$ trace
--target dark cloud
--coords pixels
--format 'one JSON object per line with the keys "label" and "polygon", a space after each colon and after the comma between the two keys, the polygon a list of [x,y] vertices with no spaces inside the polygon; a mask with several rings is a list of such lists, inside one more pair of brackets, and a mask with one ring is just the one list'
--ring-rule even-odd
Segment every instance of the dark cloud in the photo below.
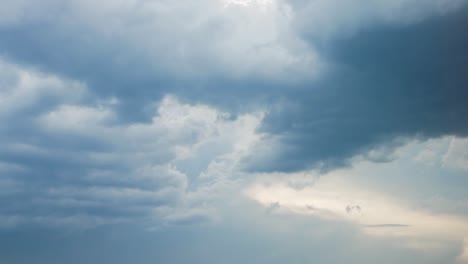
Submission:
{"label": "dark cloud", "polygon": [[[174,98],[166,97],[153,112],[152,123],[135,122],[128,124],[120,121],[112,100],[97,100],[93,103],[87,100],[88,90],[86,86],[71,80],[0,61],[0,66],[4,71],[0,72],[0,79],[8,80],[0,86],[1,103],[0,122],[9,125],[0,127],[0,190],[4,190],[0,195],[0,229],[33,223],[44,225],[66,225],[86,227],[125,221],[142,221],[146,219],[154,220],[153,226],[163,222],[173,222],[178,224],[200,222],[208,219],[209,210],[192,211],[198,198],[190,199],[188,193],[195,190],[197,186],[209,187],[216,179],[208,184],[198,183],[194,186],[189,186],[189,177],[196,178],[200,172],[184,174],[173,165],[178,156],[177,147],[187,148],[187,152],[196,151],[193,146],[212,140],[211,145],[215,150],[201,150],[195,156],[200,159],[198,165],[203,172],[212,159],[203,155],[216,156],[233,150],[220,129],[226,125],[231,133],[237,129],[245,129],[237,119],[224,119],[222,113],[207,106],[194,106],[180,103]],[[181,208],[191,214],[181,213],[175,208]],[[209,197],[208,193],[204,197],[205,207]],[[254,127],[249,130],[253,134]]]}
{"label": "dark cloud", "polygon": [[353,213],[357,213],[360,214],[362,210],[360,205],[347,205],[345,209],[347,211],[345,212],[349,214]]}
{"label": "dark cloud", "polygon": [[167,224],[194,224],[212,219],[215,214],[211,207],[214,197],[229,189],[230,180],[237,172],[236,163],[249,148],[261,116],[252,114],[233,117],[205,104],[184,104],[172,96],[167,96],[151,105],[151,122],[121,121],[122,117],[117,109],[120,101],[114,98],[99,97],[89,100],[91,93],[88,86],[79,82],[0,60],[0,79],[8,80],[0,86],[0,121],[9,125],[0,127],[0,191],[0,228],[10,228],[29,224],[82,227],[86,228],[104,224],[134,221],[139,222],[146,221],[152,226]]}
{"label": "dark cloud", "polygon": [[[254,170],[281,171],[291,171],[320,166],[325,169],[345,165],[350,157],[359,154],[365,154],[370,150],[379,146],[386,153],[392,153],[388,149],[401,144],[403,138],[424,138],[451,135],[468,136],[468,126],[466,120],[468,113],[468,62],[467,57],[468,35],[463,25],[468,23],[468,9],[464,8],[456,13],[434,18],[409,26],[381,26],[369,29],[347,38],[335,38],[322,45],[322,50],[336,66],[328,76],[319,81],[307,84],[301,88],[285,93],[286,103],[275,109],[267,116],[263,130],[271,135],[271,140],[276,146],[267,146],[252,158]],[[271,154],[278,151],[279,155]]]}

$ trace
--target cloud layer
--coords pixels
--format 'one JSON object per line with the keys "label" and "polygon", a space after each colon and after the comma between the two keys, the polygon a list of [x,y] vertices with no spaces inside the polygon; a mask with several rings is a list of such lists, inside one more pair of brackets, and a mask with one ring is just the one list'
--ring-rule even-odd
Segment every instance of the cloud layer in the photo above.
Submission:
{"label": "cloud layer", "polygon": [[276,107],[266,119],[264,128],[271,136],[271,144],[265,152],[281,154],[258,161],[259,170],[295,170],[316,166],[333,167],[345,165],[353,155],[364,153],[378,145],[390,150],[407,138],[420,137],[424,138],[451,135],[466,136],[468,132],[465,120],[468,110],[465,100],[467,96],[467,69],[466,60],[461,59],[466,52],[468,36],[460,26],[466,22],[466,9],[453,15],[441,17],[426,21],[410,27],[381,27],[363,32],[354,36],[330,43],[324,50],[338,66],[329,74],[318,81],[310,83],[285,95],[285,100]]}
{"label": "cloud layer", "polygon": [[467,0],[359,0],[348,2],[333,0],[191,0],[45,1],[5,0],[0,3],[0,215],[0,262],[10,263],[272,263],[468,263],[467,161],[468,35],[464,27],[468,22]]}
{"label": "cloud layer", "polygon": [[[230,170],[258,138],[255,131],[261,119],[261,114],[239,116],[230,120],[228,115],[208,106],[184,104],[169,96],[162,99],[157,106],[152,121],[148,123],[121,124],[113,106],[120,103],[114,99],[97,101],[94,105],[84,104],[81,99],[88,92],[85,85],[2,62],[4,79],[12,80],[2,86],[3,100],[2,122],[10,122],[10,126],[4,127],[1,140],[2,149],[1,153],[2,189],[8,190],[2,200],[2,225],[13,225],[23,222],[35,221],[47,224],[66,223],[89,225],[132,220],[153,219],[157,222],[184,221],[183,217],[210,218],[207,202],[216,196],[216,185],[229,180],[231,175],[224,175],[222,170]],[[198,205],[197,190],[212,189],[211,194],[204,195],[202,201],[206,205]]]}

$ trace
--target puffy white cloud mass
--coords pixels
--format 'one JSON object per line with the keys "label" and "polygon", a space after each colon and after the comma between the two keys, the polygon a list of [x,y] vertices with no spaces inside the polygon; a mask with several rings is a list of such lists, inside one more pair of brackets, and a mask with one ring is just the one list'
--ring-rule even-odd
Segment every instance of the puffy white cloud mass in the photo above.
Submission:
{"label": "puffy white cloud mass", "polygon": [[[346,3],[335,1],[272,0],[268,1],[185,0],[179,1],[153,0],[85,1],[70,0],[66,1],[49,0],[38,2],[19,0],[2,1],[0,25],[3,29],[27,27],[39,23],[44,34],[41,46],[35,46],[50,58],[44,59],[60,65],[56,70],[81,74],[89,65],[83,59],[87,58],[98,63],[112,63],[112,68],[121,71],[142,71],[148,74],[169,75],[179,78],[195,78],[199,76],[227,76],[231,78],[255,78],[275,80],[310,79],[323,72],[327,62],[322,59],[316,48],[323,39],[352,34],[375,23],[392,24],[402,24],[418,22],[432,15],[444,14],[462,5],[463,0],[435,0],[429,1],[413,0],[391,1],[384,0],[374,1],[363,0]],[[56,49],[54,41],[63,42],[62,50],[73,53],[73,65],[68,65]],[[133,65],[136,69],[125,65]]]}

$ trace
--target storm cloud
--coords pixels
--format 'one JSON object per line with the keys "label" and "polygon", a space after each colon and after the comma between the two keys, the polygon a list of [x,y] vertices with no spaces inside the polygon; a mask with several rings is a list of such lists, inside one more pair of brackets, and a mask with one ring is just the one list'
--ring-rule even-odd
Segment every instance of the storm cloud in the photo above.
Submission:
{"label": "storm cloud", "polygon": [[376,259],[384,263],[466,263],[468,259],[468,212],[466,191],[468,160],[468,56],[468,3],[463,0],[357,0],[350,2],[334,0],[181,0],[57,1],[2,0],[0,10],[0,263],[155,263],[311,263],[375,263]]}
{"label": "storm cloud", "polygon": [[291,171],[318,166],[325,168],[346,165],[349,158],[359,154],[368,155],[371,150],[378,149],[380,154],[374,151],[368,158],[384,161],[391,153],[393,148],[411,138],[434,138],[446,135],[467,136],[468,94],[468,62],[466,58],[468,35],[461,25],[467,24],[467,9],[462,9],[456,13],[424,21],[411,26],[388,26],[368,29],[350,37],[336,38],[323,45],[323,49],[335,66],[333,70],[320,80],[302,86],[284,96],[284,101],[268,115],[263,129],[271,135],[272,144],[264,152],[271,152],[271,148],[280,155],[273,156],[266,154],[267,158],[257,163],[260,170],[282,170]]}

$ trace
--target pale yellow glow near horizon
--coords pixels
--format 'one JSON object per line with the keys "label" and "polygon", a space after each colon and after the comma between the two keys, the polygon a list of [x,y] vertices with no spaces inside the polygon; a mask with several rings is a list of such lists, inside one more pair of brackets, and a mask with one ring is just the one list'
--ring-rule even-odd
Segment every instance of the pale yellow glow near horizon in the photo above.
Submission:
{"label": "pale yellow glow near horizon", "polygon": [[[278,208],[278,213],[287,213],[307,215],[324,219],[340,221],[340,220],[352,222],[362,227],[364,233],[375,236],[397,237],[406,239],[406,246],[422,250],[430,250],[444,245],[446,241],[463,240],[468,239],[468,219],[457,216],[431,213],[406,206],[398,201],[380,194],[357,189],[352,186],[326,183],[319,182],[313,186],[302,189],[295,189],[281,183],[265,186],[259,184],[251,186],[246,192],[249,197],[265,207],[271,207],[274,203]],[[466,251],[463,256],[467,255]]]}

